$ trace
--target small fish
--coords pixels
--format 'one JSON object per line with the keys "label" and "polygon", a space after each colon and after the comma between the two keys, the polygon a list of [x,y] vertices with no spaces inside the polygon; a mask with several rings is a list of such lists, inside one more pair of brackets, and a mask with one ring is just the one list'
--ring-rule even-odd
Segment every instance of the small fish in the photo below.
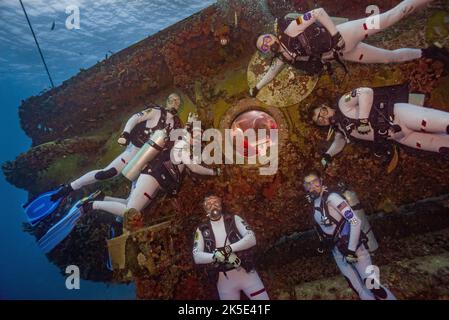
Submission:
{"label": "small fish", "polygon": [[55,28],[55,21],[53,21],[51,28],[51,30],[54,30]]}

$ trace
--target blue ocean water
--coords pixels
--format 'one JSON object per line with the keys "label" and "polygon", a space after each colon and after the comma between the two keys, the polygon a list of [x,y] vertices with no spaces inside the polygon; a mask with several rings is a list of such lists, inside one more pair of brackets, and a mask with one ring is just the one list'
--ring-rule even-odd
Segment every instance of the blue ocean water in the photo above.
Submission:
{"label": "blue ocean water", "polygon": [[[51,75],[56,86],[77,73],[80,68],[88,68],[111,54],[119,51],[142,39],[183,19],[215,2],[210,0],[146,0],[23,0],[49,68]],[[133,285],[112,285],[82,281],[80,290],[66,290],[64,278],[57,267],[51,264],[39,250],[33,237],[22,231],[22,224],[26,219],[21,206],[26,200],[27,194],[7,183],[3,175],[0,179],[0,198],[1,202],[0,219],[0,299],[135,299],[135,289]],[[22,10],[18,0],[1,0],[0,5],[0,104],[2,113],[0,117],[0,163],[11,160],[31,146],[31,140],[21,131],[18,115],[18,107],[22,100],[49,88],[50,84]],[[74,11],[72,6],[76,6],[79,10],[80,29],[66,29],[66,20]]]}

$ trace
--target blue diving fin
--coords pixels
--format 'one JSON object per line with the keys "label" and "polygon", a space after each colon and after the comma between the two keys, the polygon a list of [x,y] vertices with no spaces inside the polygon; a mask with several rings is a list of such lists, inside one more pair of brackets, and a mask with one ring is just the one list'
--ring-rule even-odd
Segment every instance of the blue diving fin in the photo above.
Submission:
{"label": "blue diving fin", "polygon": [[[106,266],[108,270],[113,271],[112,260],[112,259],[108,251],[108,258],[106,262]],[[109,239],[111,239],[115,237],[115,229],[113,225],[111,225],[109,231]]]}
{"label": "blue diving fin", "polygon": [[34,199],[30,201],[23,205],[28,220],[32,227],[34,226],[43,219],[54,212],[58,207],[64,198],[59,198],[58,200],[54,201],[51,200],[52,195],[56,194],[62,187],[46,192],[38,196]]}
{"label": "blue diving fin", "polygon": [[47,253],[54,249],[57,245],[69,235],[76,225],[77,221],[79,220],[83,213],[83,204],[88,202],[93,201],[100,195],[101,191],[97,191],[92,194],[78,201],[61,220],[49,229],[44,236],[39,239],[38,245],[43,252]]}

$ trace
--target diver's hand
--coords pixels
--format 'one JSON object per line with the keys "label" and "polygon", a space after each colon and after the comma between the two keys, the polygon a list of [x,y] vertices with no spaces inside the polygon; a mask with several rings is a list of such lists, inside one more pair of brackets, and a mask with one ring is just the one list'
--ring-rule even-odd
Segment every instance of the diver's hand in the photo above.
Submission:
{"label": "diver's hand", "polygon": [[127,146],[129,144],[130,140],[130,134],[127,132],[123,132],[120,136],[118,140],[117,139],[118,144],[122,145],[123,146]]}
{"label": "diver's hand", "polygon": [[235,253],[231,253],[227,260],[228,263],[233,265],[236,268],[240,267],[241,263],[241,261]]}
{"label": "diver's hand", "polygon": [[213,258],[214,262],[221,263],[225,263],[226,261],[226,257],[224,253],[220,250],[219,249],[215,249],[213,253]]}
{"label": "diver's hand", "polygon": [[332,157],[327,153],[325,153],[322,158],[320,162],[321,162],[322,166],[326,169],[330,164],[332,161]]}
{"label": "diver's hand", "polygon": [[363,135],[368,134],[371,130],[368,119],[360,119],[359,122],[359,124],[357,128],[358,133]]}
{"label": "diver's hand", "polygon": [[344,259],[345,259],[347,263],[352,264],[357,263],[358,259],[358,258],[355,252],[348,249],[343,253]]}
{"label": "diver's hand", "polygon": [[332,37],[332,48],[338,52],[341,52],[345,47],[345,42],[340,32],[338,32],[333,36]]}
{"label": "diver's hand", "polygon": [[257,86],[250,88],[249,93],[251,97],[256,97],[260,90],[257,87]]}
{"label": "diver's hand", "polygon": [[226,245],[226,246],[218,248],[216,250],[221,252],[226,258],[232,253],[232,249],[230,245]]}

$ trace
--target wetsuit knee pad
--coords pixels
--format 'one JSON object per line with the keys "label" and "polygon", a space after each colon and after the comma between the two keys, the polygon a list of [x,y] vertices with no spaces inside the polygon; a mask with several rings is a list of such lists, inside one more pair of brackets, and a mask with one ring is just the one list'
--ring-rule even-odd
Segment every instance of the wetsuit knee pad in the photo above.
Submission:
{"label": "wetsuit knee pad", "polygon": [[370,289],[371,293],[372,292],[376,299],[386,299],[388,295],[385,289],[381,287],[378,288]]}
{"label": "wetsuit knee pad", "polygon": [[109,179],[113,177],[118,173],[117,169],[113,168],[110,168],[110,169],[97,172],[95,175],[95,179],[100,180],[105,180]]}

